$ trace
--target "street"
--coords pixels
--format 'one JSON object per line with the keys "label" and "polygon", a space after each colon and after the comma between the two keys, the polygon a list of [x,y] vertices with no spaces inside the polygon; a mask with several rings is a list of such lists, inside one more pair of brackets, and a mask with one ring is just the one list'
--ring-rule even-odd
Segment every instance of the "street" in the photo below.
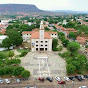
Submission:
{"label": "street", "polygon": [[67,84],[57,84],[59,83],[55,80],[52,82],[47,81],[43,82],[38,81],[40,80],[35,80],[33,81],[34,80],[25,81],[21,81],[21,83],[11,82],[13,83],[8,84],[4,83],[6,84],[0,84],[0,88],[27,88],[29,85],[30,87],[29,88],[34,87],[32,86],[36,86],[36,88],[79,88],[81,86],[87,86],[88,88],[88,79],[85,80],[81,81],[83,82],[79,82],[77,79],[74,83],[74,85],[71,80],[68,82],[65,83]]}

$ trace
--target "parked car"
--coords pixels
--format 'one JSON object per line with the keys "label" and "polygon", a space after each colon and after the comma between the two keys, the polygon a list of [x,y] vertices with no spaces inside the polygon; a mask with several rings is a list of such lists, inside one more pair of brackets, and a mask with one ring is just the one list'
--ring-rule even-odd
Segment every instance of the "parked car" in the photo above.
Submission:
{"label": "parked car", "polygon": [[45,78],[43,76],[42,78],[40,77],[37,79],[43,82],[44,82]]}
{"label": "parked car", "polygon": [[17,83],[20,83],[20,79],[16,79]]}
{"label": "parked car", "polygon": [[84,81],[85,77],[82,75],[83,76],[81,76]]}
{"label": "parked car", "polygon": [[50,77],[48,77],[45,79],[51,82],[54,80]]}
{"label": "parked car", "polygon": [[58,81],[58,84],[65,84],[67,82],[63,81]]}
{"label": "parked car", "polygon": [[70,80],[74,81],[75,79],[75,77],[69,77]]}
{"label": "parked car", "polygon": [[67,81],[69,81],[71,80],[67,77],[65,77],[63,78]]}
{"label": "parked car", "polygon": [[80,81],[82,81],[82,77],[80,76],[75,76],[75,78],[76,78]]}
{"label": "parked car", "polygon": [[88,78],[88,75],[84,75],[84,78]]}
{"label": "parked car", "polygon": [[0,83],[3,84],[5,82],[1,79],[0,78]]}
{"label": "parked car", "polygon": [[81,88],[87,88],[87,86],[80,86],[82,87],[78,87]]}
{"label": "parked car", "polygon": [[9,84],[10,82],[10,80],[9,79],[5,79],[6,83]]}
{"label": "parked car", "polygon": [[55,78],[57,81],[61,81],[61,78],[57,76],[55,76]]}

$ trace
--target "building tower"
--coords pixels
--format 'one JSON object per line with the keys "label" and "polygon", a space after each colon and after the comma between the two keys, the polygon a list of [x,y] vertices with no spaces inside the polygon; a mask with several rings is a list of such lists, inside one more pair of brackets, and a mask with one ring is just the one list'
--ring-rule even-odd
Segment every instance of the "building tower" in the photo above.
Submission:
{"label": "building tower", "polygon": [[40,40],[44,40],[44,26],[42,21],[41,20],[40,27],[40,32],[39,30],[40,36]]}

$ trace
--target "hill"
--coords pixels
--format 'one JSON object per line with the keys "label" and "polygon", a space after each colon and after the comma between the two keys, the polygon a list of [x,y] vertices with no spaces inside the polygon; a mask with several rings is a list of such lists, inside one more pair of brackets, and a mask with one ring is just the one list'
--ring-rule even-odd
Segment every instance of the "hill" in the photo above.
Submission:
{"label": "hill", "polygon": [[28,4],[30,5],[26,4],[0,4],[0,12],[5,12],[3,13],[8,12],[42,12],[42,10],[40,10],[34,5],[32,5]]}

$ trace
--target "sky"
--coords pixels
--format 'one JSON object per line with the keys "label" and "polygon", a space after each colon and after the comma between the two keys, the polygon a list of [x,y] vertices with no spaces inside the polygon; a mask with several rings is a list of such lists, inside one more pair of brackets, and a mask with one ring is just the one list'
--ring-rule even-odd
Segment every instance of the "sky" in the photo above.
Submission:
{"label": "sky", "polygon": [[69,10],[82,11],[88,11],[88,0],[0,0],[0,4],[32,4],[36,5],[39,9],[44,10]]}

